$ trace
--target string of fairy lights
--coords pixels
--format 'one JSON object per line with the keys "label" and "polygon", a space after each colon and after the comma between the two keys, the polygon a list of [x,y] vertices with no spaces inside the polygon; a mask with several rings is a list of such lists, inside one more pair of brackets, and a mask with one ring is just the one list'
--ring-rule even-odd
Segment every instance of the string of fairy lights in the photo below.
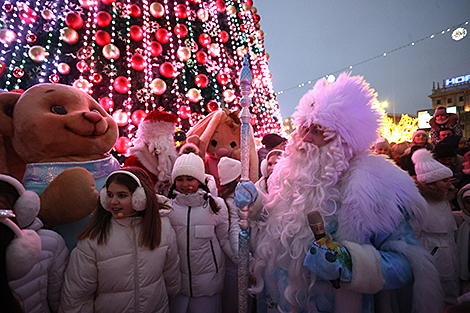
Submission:
{"label": "string of fairy lights", "polygon": [[380,58],[385,57],[390,54],[409,47],[415,46],[416,44],[425,40],[432,39],[439,35],[443,35],[447,33],[450,33],[453,28],[454,30],[451,35],[454,40],[459,40],[467,35],[467,31],[465,28],[461,27],[470,23],[467,21],[441,31],[422,38],[391,50],[380,54],[370,58],[333,72],[327,75],[322,76],[315,79],[309,80],[305,82],[299,83],[296,85],[276,92],[276,95],[284,94],[283,93],[297,88],[301,88],[307,85],[314,83],[319,79],[325,77],[330,81],[335,79],[334,75],[342,72],[350,70],[358,66]]}

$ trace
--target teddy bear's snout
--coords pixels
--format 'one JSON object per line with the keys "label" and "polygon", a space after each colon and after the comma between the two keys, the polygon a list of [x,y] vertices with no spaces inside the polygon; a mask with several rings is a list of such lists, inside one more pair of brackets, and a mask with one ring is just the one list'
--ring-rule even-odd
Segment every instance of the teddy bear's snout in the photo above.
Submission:
{"label": "teddy bear's snout", "polygon": [[87,112],[83,113],[84,117],[89,121],[95,124],[101,121],[102,119],[102,117],[100,113],[96,111],[89,111],[91,112]]}

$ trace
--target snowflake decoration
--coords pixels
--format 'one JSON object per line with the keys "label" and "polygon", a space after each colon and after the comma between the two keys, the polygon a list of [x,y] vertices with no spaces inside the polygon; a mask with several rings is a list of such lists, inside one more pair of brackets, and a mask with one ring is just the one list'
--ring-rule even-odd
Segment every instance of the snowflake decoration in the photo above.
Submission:
{"label": "snowflake decoration", "polygon": [[157,31],[161,27],[159,23],[155,21],[151,21],[146,25],[143,30],[148,33],[153,33]]}
{"label": "snowflake decoration", "polygon": [[82,6],[77,3],[70,3],[70,2],[66,5],[61,7],[61,12],[63,13],[64,17],[66,16],[68,12],[74,12],[80,15],[83,15],[84,11]]}
{"label": "snowflake decoration", "polygon": [[206,68],[207,72],[212,73],[218,73],[220,66],[218,63],[212,60],[208,60],[206,64]]}
{"label": "snowflake decoration", "polygon": [[138,54],[143,54],[144,50],[142,48],[138,47],[139,48],[136,48],[134,52]]}
{"label": "snowflake decoration", "polygon": [[83,47],[78,50],[76,54],[77,58],[82,60],[90,58],[93,54],[93,48],[90,46],[86,46],[88,47]]}
{"label": "snowflake decoration", "polygon": [[124,18],[128,18],[129,16],[129,6],[120,2],[116,2],[113,8],[113,10],[119,17]]}
{"label": "snowflake decoration", "polygon": [[151,91],[149,89],[143,88],[136,92],[136,97],[140,103],[145,103],[149,100],[151,99],[152,95]]}
{"label": "snowflake decoration", "polygon": [[105,74],[109,77],[113,77],[117,76],[117,68],[112,64],[106,64],[103,68],[103,73]]}
{"label": "snowflake decoration", "polygon": [[198,123],[198,122],[204,118],[204,115],[196,113],[192,113],[190,119],[189,117],[189,122],[191,126],[193,126]]}
{"label": "snowflake decoration", "polygon": [[43,24],[43,30],[46,32],[51,32],[55,29],[54,28],[51,23],[47,23]]}
{"label": "snowflake decoration", "polygon": [[128,38],[127,35],[127,31],[124,29],[118,31],[118,35],[119,39],[123,41],[124,42],[126,42]]}

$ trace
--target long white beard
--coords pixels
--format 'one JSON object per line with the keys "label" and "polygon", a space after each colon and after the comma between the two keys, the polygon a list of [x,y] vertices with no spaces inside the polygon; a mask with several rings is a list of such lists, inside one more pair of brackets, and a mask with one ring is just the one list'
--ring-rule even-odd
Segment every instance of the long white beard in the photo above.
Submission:
{"label": "long white beard", "polygon": [[[327,200],[338,200],[338,193],[335,188],[339,175],[347,169],[350,153],[346,152],[338,138],[320,148],[312,144],[302,142],[295,132],[286,150],[286,157],[280,159],[268,181],[269,187],[269,197],[265,207],[267,214],[267,221],[261,224],[258,242],[255,253],[255,260],[253,270],[257,280],[257,285],[252,289],[256,292],[262,291],[264,280],[271,286],[275,285],[273,274],[275,269],[279,267],[288,271],[289,275],[289,286],[284,292],[284,296],[293,308],[300,307],[305,307],[306,293],[309,287],[309,283],[313,285],[314,281],[308,282],[306,277],[309,277],[308,270],[303,264],[309,245],[315,237],[307,224],[307,213],[313,210],[318,210],[325,214],[331,214],[327,208]],[[280,295],[272,295],[275,299]]]}

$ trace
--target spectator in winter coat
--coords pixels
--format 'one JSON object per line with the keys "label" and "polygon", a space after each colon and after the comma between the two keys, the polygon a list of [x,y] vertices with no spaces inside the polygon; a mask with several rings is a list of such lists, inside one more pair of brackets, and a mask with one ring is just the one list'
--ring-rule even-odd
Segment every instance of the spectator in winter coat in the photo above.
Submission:
{"label": "spectator in winter coat", "polygon": [[156,197],[153,185],[143,169],[127,167],[110,174],[100,194],[100,203],[95,211],[91,220],[79,235],[77,247],[72,251],[69,265],[66,272],[61,301],[61,312],[107,312],[111,313],[126,312],[150,312],[165,313],[169,312],[169,297],[174,296],[180,291],[181,283],[180,264],[175,233],[168,218],[160,214],[159,209],[169,209],[159,203]]}
{"label": "spectator in winter coat", "polygon": [[[1,267],[2,275],[1,299],[5,299],[10,293],[14,296],[22,312],[58,312],[59,308],[61,290],[64,279],[64,273],[68,262],[69,252],[62,237],[54,231],[43,229],[43,224],[37,217],[40,207],[39,197],[33,191],[26,191],[21,183],[13,177],[6,175],[0,175],[0,208],[12,210],[16,217],[15,221],[25,234],[24,238],[31,240],[28,244],[37,251],[37,255],[25,249],[12,249],[13,243],[8,243],[9,250],[5,250],[5,240],[12,236],[11,231],[4,225],[0,223],[0,236],[2,255],[6,256],[7,266],[9,257],[14,264],[7,267],[6,277],[4,272],[5,268]],[[0,307],[5,312],[20,312],[11,307],[2,300]],[[7,278],[10,291],[5,283]],[[1,263],[5,266],[5,259]]]}
{"label": "spectator in winter coat", "polygon": [[462,131],[460,127],[458,119],[458,115],[451,113],[447,113],[445,107],[439,106],[435,111],[434,115],[429,122],[431,126],[431,143],[434,147],[443,140],[440,137],[440,131],[443,129],[448,129],[452,131],[452,135],[458,136],[462,136]]}
{"label": "spectator in winter coat", "polygon": [[173,211],[168,215],[177,236],[179,253],[181,261],[182,289],[180,294],[172,299],[170,309],[171,313],[217,313],[222,312],[221,295],[224,286],[225,268],[225,252],[228,257],[233,258],[233,254],[229,239],[229,218],[227,208],[223,199],[212,195],[207,185],[208,181],[204,171],[204,164],[194,147],[188,146],[182,148],[173,168],[172,175],[173,184],[170,189],[169,198],[172,199]]}

